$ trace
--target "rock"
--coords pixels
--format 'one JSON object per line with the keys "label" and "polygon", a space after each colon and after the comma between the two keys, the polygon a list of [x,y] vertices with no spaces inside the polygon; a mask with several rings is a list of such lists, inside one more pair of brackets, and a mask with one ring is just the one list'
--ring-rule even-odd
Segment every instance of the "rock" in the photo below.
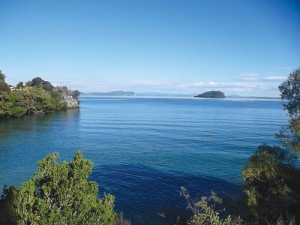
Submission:
{"label": "rock", "polygon": [[223,92],[219,91],[209,91],[195,96],[194,97],[209,98],[225,98],[225,94]]}
{"label": "rock", "polygon": [[60,93],[62,100],[66,102],[67,103],[67,107],[68,109],[75,108],[79,108],[80,101],[79,103],[78,97],[80,94],[81,93],[77,90],[70,90],[65,86],[60,86],[56,87],[52,90],[56,91],[60,92]]}

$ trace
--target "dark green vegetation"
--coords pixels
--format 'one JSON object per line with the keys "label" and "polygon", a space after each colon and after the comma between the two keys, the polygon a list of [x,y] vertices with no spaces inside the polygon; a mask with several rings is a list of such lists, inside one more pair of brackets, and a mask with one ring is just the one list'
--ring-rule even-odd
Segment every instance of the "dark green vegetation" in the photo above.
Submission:
{"label": "dark green vegetation", "polygon": [[91,161],[84,159],[81,153],[77,153],[72,161],[68,163],[64,161],[60,164],[56,163],[59,154],[55,153],[46,157],[37,164],[39,170],[30,180],[23,183],[20,189],[15,188],[17,187],[4,188],[4,193],[1,198],[0,203],[0,223],[3,224],[64,224],[98,224],[109,225],[116,224],[116,214],[114,211],[114,197],[108,194],[102,199],[98,199],[98,186],[96,182],[86,181],[92,170],[93,165]]}
{"label": "dark green vegetation", "polygon": [[300,184],[299,180],[300,176],[300,170],[295,165],[297,158],[294,154],[289,152],[284,149],[274,146],[259,146],[257,152],[251,156],[248,165],[243,169],[242,174],[245,181],[244,190],[244,200],[249,217],[247,221],[251,221],[251,224],[275,224],[278,219],[281,219],[284,223],[295,222],[291,224],[299,224],[300,220]]}
{"label": "dark green vegetation", "polygon": [[279,134],[276,136],[281,140],[285,147],[294,152],[300,155],[300,67],[294,71],[289,75],[288,79],[279,86],[279,89],[281,93],[281,97],[285,100],[284,109],[288,112],[289,118],[289,124],[283,127]]}
{"label": "dark green vegetation", "polygon": [[77,98],[80,93],[77,91],[71,91],[64,87],[54,87],[51,83],[40,78],[39,77],[35,78],[31,81],[26,82],[26,85],[24,86],[23,82],[19,82],[16,86],[16,88],[12,88],[5,81],[5,76],[0,70],[0,117],[20,117],[25,114],[34,114],[43,113],[70,108],[76,108],[79,104]]}
{"label": "dark green vegetation", "polygon": [[223,92],[219,91],[209,91],[195,96],[194,97],[209,98],[225,98],[225,94]]}

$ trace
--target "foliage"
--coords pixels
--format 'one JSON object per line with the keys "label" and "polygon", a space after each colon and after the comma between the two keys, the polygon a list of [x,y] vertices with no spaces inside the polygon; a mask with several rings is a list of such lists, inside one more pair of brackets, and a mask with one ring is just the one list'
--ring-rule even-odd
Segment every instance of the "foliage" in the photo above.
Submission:
{"label": "foliage", "polygon": [[13,207],[12,205],[14,194],[16,193],[17,189],[16,187],[12,186],[8,188],[5,186],[4,186],[3,190],[3,194],[0,197],[0,224],[16,224],[14,223],[14,219],[16,216],[14,213]]}
{"label": "foliage", "polygon": [[8,84],[3,81],[0,81],[0,93],[1,91],[9,93],[11,90]]}
{"label": "foliage", "polygon": [[55,89],[51,83],[40,78],[41,77],[37,77],[30,81],[26,82],[26,86],[25,87],[22,81],[17,84],[17,90],[11,91],[10,87],[3,81],[0,80],[0,117],[20,117],[25,114],[33,114],[51,112],[57,110],[63,110],[68,108],[67,101],[71,95],[79,104],[78,98],[80,92],[76,90],[74,91],[69,90],[65,86],[63,90],[59,89]]}
{"label": "foliage", "polygon": [[5,79],[6,77],[4,73],[3,74],[1,69],[0,71],[0,82],[5,82]]}
{"label": "foliage", "polygon": [[51,91],[54,87],[49,81],[46,81],[39,77],[37,77],[31,80],[33,81],[30,82],[30,86],[38,86],[42,88],[47,91]]}
{"label": "foliage", "polygon": [[284,147],[300,155],[300,119],[291,119],[288,125],[282,126],[280,131],[276,135],[276,137],[280,140]]}
{"label": "foliage", "polygon": [[231,215],[226,216],[222,216],[225,218],[222,218],[221,213],[225,211],[225,210],[222,206],[222,199],[217,196],[213,191],[209,197],[204,196],[203,195],[199,201],[193,202],[190,197],[188,192],[187,191],[184,187],[181,187],[181,194],[186,200],[188,204],[188,208],[192,211],[193,215],[188,223],[188,225],[223,225],[242,224],[242,220],[238,218],[232,219]]}
{"label": "foliage", "polygon": [[290,117],[293,118],[299,118],[300,114],[300,68],[299,68],[290,73],[286,81],[283,82],[279,87],[279,89],[281,93],[281,98],[287,102],[283,104],[285,110],[287,110]]}
{"label": "foliage", "polygon": [[16,85],[17,89],[23,89],[24,87],[24,86],[23,82],[20,82]]}
{"label": "foliage", "polygon": [[273,147],[265,145],[261,145],[255,153],[250,158],[249,162],[242,171],[243,179],[246,181],[243,189],[245,193],[245,202],[247,206],[249,217],[251,224],[266,224],[275,223],[280,216],[283,221],[289,221],[295,219],[299,222],[300,220],[300,182],[299,184],[300,170],[294,165],[297,159],[296,155],[275,146]]}
{"label": "foliage", "polygon": [[35,87],[31,88],[22,90],[13,91],[9,93],[3,92],[0,93],[0,117],[19,117],[25,114],[31,114],[49,112],[56,110],[67,109],[67,103],[61,99],[60,94],[56,91],[46,91],[42,88]]}
{"label": "foliage", "polygon": [[4,205],[6,207],[8,218],[1,213],[0,219],[4,219],[0,222],[8,222],[18,224],[80,224],[101,224],[106,225],[115,224],[116,216],[114,210],[114,196],[109,194],[105,194],[103,199],[98,199],[98,186],[96,182],[86,181],[92,170],[92,162],[83,158],[82,154],[79,151],[74,157],[73,161],[68,163],[64,161],[60,164],[57,163],[58,154],[56,153],[49,155],[38,163],[39,172],[35,173],[33,177],[28,181],[24,182],[19,190],[13,188],[7,189],[4,193],[0,207]]}
{"label": "foliage", "polygon": [[281,131],[277,134],[277,138],[279,138],[284,145],[286,147],[299,154],[300,156],[300,67],[291,73],[288,77],[287,80],[282,83],[279,87],[281,94],[281,98],[286,101],[283,105],[285,110],[287,111],[290,119],[288,125],[282,127]]}

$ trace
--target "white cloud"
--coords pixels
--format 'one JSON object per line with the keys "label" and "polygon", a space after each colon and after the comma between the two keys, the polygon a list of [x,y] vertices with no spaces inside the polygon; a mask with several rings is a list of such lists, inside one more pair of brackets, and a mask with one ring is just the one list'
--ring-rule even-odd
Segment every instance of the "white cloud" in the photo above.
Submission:
{"label": "white cloud", "polygon": [[268,81],[281,81],[286,79],[288,77],[278,76],[271,76],[263,78],[263,80]]}

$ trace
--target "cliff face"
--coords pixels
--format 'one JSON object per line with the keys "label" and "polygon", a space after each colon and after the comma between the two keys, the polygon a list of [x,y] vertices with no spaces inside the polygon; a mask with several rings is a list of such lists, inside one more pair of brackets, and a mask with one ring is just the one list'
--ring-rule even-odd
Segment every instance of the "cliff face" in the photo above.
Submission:
{"label": "cliff face", "polygon": [[225,94],[223,92],[219,91],[209,91],[195,96],[194,97],[209,98],[225,98]]}
{"label": "cliff face", "polygon": [[63,100],[67,103],[67,107],[68,109],[75,108],[79,108],[79,100],[77,99],[75,99],[71,96],[67,96],[63,98],[65,99]]}
{"label": "cliff face", "polygon": [[79,103],[78,97],[80,94],[81,93],[77,90],[70,90],[65,86],[61,86],[63,87],[55,87],[54,90],[60,92],[61,98],[61,99],[67,103],[67,107],[68,109],[75,108],[79,108],[80,101]]}

